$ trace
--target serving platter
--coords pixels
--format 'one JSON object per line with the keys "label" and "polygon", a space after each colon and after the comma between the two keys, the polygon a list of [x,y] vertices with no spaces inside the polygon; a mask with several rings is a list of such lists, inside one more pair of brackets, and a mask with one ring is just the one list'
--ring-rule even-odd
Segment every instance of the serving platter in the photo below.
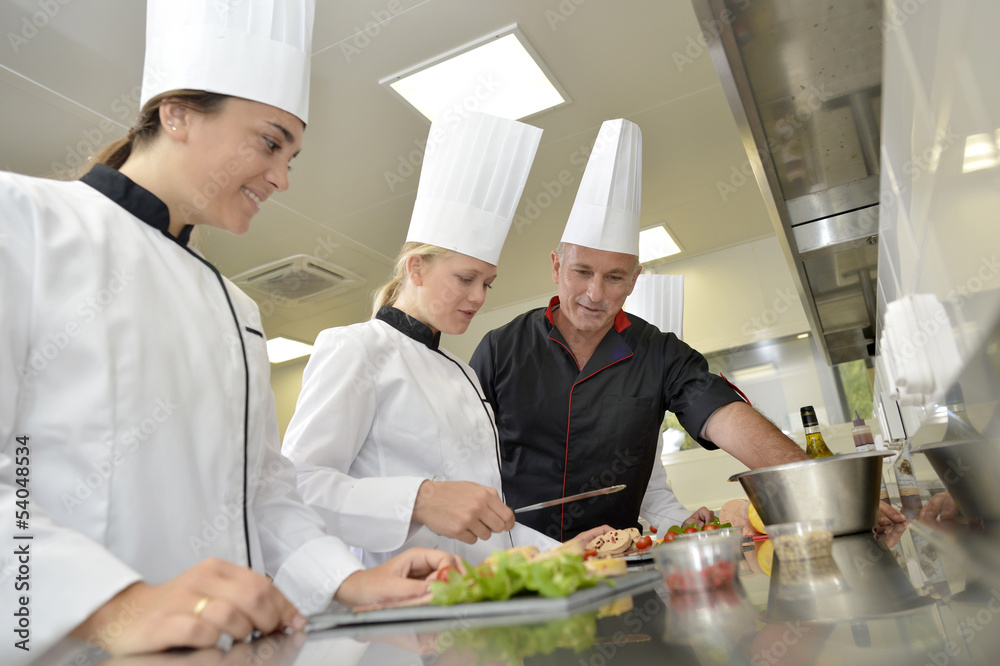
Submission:
{"label": "serving platter", "polygon": [[650,587],[662,578],[658,571],[641,571],[614,578],[613,583],[603,580],[593,587],[579,590],[568,596],[559,598],[548,598],[535,595],[522,595],[503,601],[488,601],[446,606],[423,606],[377,610],[358,613],[341,608],[325,611],[308,617],[305,629],[309,633],[338,627],[403,622],[419,622],[488,617],[539,615],[569,612],[610,598],[626,591],[632,591],[645,586]]}

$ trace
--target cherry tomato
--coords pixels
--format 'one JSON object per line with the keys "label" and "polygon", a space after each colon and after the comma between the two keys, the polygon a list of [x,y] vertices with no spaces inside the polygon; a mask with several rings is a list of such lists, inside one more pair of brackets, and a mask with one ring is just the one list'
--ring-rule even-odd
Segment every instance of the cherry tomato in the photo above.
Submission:
{"label": "cherry tomato", "polygon": [[458,571],[457,567],[453,566],[449,566],[445,568],[438,571],[436,575],[436,581],[447,582],[449,581],[450,573],[453,570],[457,572]]}
{"label": "cherry tomato", "polygon": [[705,525],[702,529],[702,531],[716,530],[719,529],[719,525],[712,523]]}
{"label": "cherry tomato", "polygon": [[658,530],[657,529],[655,526],[650,526],[650,531],[651,533],[656,534]]}
{"label": "cherry tomato", "polygon": [[663,540],[665,542],[672,542],[678,537],[677,533],[673,532],[668,532],[664,535]]}
{"label": "cherry tomato", "polygon": [[695,525],[691,525],[686,528],[684,528],[683,533],[686,534],[694,533],[699,531],[699,528]]}
{"label": "cherry tomato", "polygon": [[597,556],[598,552],[596,549],[585,549],[583,555],[585,560],[593,558]]}
{"label": "cherry tomato", "polygon": [[643,550],[652,546],[652,538],[649,536],[641,536],[635,543],[636,549]]}

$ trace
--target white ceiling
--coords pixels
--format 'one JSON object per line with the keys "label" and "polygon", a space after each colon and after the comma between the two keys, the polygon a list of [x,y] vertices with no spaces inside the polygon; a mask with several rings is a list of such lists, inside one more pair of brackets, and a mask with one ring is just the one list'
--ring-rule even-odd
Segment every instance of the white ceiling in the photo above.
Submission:
{"label": "white ceiling", "polygon": [[[775,233],[753,180],[722,197],[718,183],[741,184],[732,174],[748,161],[708,53],[699,45],[700,29],[688,0],[317,0],[310,119],[301,156],[295,162],[291,189],[267,202],[247,235],[238,238],[213,229],[202,236],[203,251],[229,277],[292,254],[315,254],[365,277],[366,287],[323,301],[294,307],[266,305],[263,309],[269,336],[280,334],[311,342],[320,329],[366,319],[371,290],[384,281],[405,235],[417,185],[420,149],[430,124],[377,84],[379,80],[516,22],[573,102],[525,120],[545,130],[518,213],[500,261],[499,278],[486,306],[495,308],[553,292],[547,257],[558,241],[590,149],[602,121],[622,116],[640,125],[644,138],[643,227],[665,221],[688,257]],[[6,36],[0,47],[0,168],[43,176],[76,164],[91,147],[121,136],[136,116],[144,36],[144,3],[134,0],[75,0],[64,5],[52,0],[55,16],[45,17],[37,0],[8,0],[0,6],[0,21]],[[404,175],[403,182],[390,182],[386,174]],[[564,190],[554,186],[563,171]]]}

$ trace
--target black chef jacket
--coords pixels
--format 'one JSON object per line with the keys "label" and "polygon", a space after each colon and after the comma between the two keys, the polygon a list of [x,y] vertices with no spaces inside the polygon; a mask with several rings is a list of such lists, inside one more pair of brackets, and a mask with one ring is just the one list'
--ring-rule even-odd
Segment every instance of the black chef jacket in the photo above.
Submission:
{"label": "black chef jacket", "polygon": [[698,435],[713,412],[724,405],[741,399],[726,380],[709,372],[706,358],[670,333],[664,333],[640,318],[621,311],[582,372],[559,330],[555,327],[552,313],[560,301],[555,296],[547,308],[536,309],[485,335],[470,361],[495,412],[501,445],[503,487],[507,504],[514,508],[618,484],[628,485],[618,493],[518,515],[518,521],[561,541],[604,523],[620,528],[638,525],[637,518],[655,460],[656,445],[666,409],[676,414],[683,427],[706,449],[718,448]]}

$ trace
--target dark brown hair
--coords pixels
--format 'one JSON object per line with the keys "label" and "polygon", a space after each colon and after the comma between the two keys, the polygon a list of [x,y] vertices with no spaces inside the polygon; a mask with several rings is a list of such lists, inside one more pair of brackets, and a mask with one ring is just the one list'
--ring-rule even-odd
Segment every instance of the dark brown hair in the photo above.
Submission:
{"label": "dark brown hair", "polygon": [[159,110],[162,103],[166,101],[174,101],[199,113],[212,114],[221,111],[229,96],[216,93],[193,90],[177,90],[158,95],[147,102],[140,113],[136,122],[129,130],[126,136],[107,145],[91,160],[90,164],[103,164],[119,170],[135,148],[147,145],[156,137],[161,128]]}

